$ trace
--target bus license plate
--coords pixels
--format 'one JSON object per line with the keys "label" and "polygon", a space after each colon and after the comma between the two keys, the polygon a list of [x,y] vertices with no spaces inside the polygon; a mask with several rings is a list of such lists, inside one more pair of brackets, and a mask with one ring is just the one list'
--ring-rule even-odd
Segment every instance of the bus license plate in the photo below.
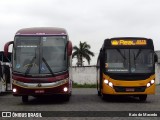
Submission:
{"label": "bus license plate", "polygon": [[133,88],[126,88],[126,92],[134,92],[136,90]]}
{"label": "bus license plate", "polygon": [[41,94],[39,93],[44,93],[44,90],[35,90],[35,93]]}

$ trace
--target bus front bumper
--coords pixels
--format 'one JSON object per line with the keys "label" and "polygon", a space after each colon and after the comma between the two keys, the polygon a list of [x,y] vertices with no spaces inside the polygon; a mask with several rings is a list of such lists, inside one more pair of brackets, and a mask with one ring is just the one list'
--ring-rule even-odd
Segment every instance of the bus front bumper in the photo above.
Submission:
{"label": "bus front bumper", "polygon": [[71,94],[71,88],[68,82],[66,83],[58,86],[52,87],[43,87],[36,85],[39,87],[32,88],[34,87],[30,88],[28,87],[24,87],[17,85],[13,84],[13,95],[16,96],[23,96],[25,95],[30,96],[34,96],[49,95],[64,94],[64,95]]}
{"label": "bus front bumper", "polygon": [[132,86],[134,87],[128,86],[130,87],[126,86],[115,86],[111,87],[107,85],[103,85],[103,88],[102,93],[104,94],[119,95],[133,95],[148,94],[155,94],[155,84],[151,85],[150,87],[142,86]]}

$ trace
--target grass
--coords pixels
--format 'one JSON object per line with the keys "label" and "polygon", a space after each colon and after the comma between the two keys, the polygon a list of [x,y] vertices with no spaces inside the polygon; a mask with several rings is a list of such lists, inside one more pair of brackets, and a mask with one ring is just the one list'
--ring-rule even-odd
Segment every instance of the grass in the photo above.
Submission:
{"label": "grass", "polygon": [[[98,86],[95,84],[91,84],[83,83],[85,84],[80,84],[73,82],[72,86],[73,85],[72,87],[75,88],[96,88]],[[156,86],[160,86],[160,84],[156,84]]]}
{"label": "grass", "polygon": [[73,88],[96,88],[96,84],[89,84],[85,83],[83,84],[73,83]]}

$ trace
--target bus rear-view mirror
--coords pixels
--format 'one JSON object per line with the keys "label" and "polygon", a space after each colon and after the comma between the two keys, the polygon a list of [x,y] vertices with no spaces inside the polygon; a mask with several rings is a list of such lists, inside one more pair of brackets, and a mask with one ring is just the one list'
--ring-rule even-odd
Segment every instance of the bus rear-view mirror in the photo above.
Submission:
{"label": "bus rear-view mirror", "polygon": [[71,56],[72,52],[72,42],[70,41],[68,41],[67,46],[67,52],[68,56]]}
{"label": "bus rear-view mirror", "polygon": [[13,41],[10,41],[6,43],[4,47],[4,54],[6,58],[8,55],[8,50],[10,45],[13,44]]}

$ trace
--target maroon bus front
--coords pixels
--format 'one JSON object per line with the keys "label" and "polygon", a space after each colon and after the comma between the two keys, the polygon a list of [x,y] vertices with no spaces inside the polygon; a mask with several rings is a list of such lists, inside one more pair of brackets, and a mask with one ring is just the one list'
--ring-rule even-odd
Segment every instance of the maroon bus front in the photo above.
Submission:
{"label": "maroon bus front", "polygon": [[50,95],[59,94],[64,95],[67,100],[68,100],[72,90],[72,84],[70,71],[70,61],[72,50],[72,46],[70,41],[69,40],[66,30],[61,28],[25,28],[27,29],[22,29],[17,32],[14,39],[14,42],[9,42],[6,44],[4,48],[6,55],[8,51],[8,47],[11,43],[15,44],[13,46],[12,73],[13,85],[12,83],[13,95],[16,96],[22,96],[22,100],[23,102],[27,102],[28,100],[28,96],[33,96]]}

